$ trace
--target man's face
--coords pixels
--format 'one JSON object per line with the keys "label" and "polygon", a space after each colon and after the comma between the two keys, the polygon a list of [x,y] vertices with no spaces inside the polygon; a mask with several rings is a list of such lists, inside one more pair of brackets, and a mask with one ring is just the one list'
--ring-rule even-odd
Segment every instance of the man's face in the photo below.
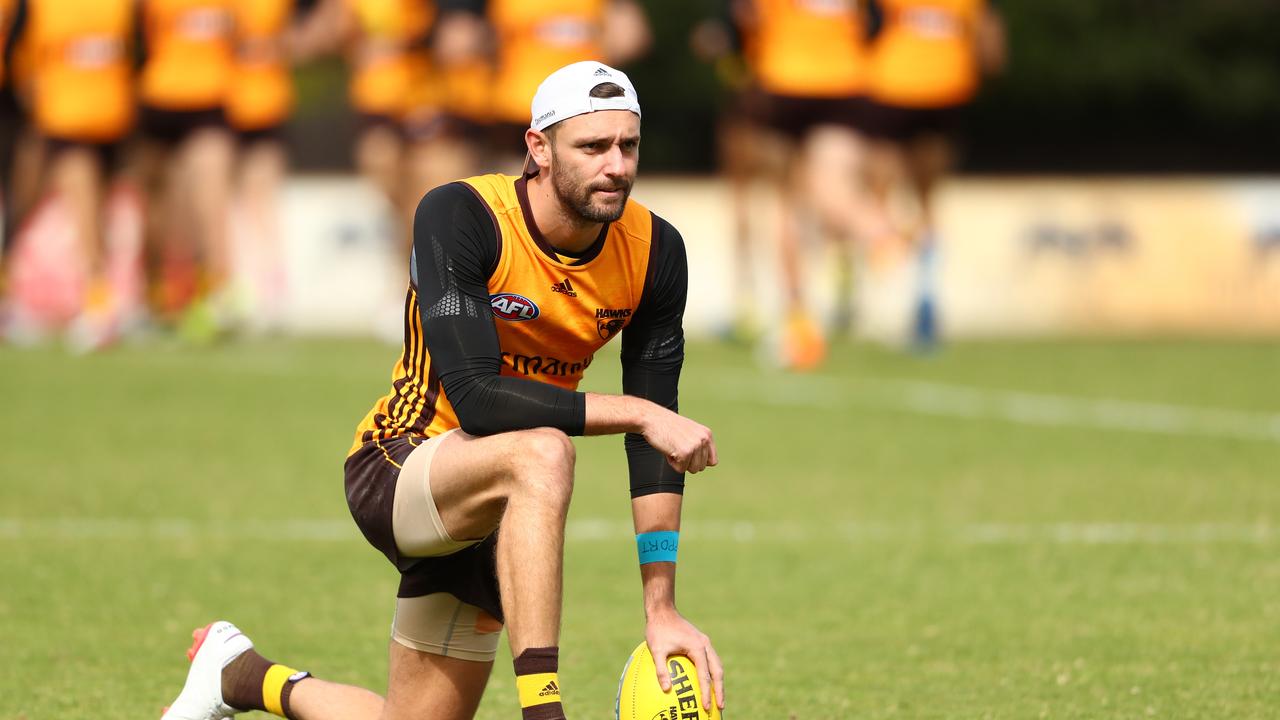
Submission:
{"label": "man's face", "polygon": [[635,179],[638,165],[639,119],[634,113],[623,110],[605,110],[572,117],[555,125],[550,135],[552,160],[550,174],[553,188],[562,204],[585,220],[597,223],[613,222],[621,217]]}

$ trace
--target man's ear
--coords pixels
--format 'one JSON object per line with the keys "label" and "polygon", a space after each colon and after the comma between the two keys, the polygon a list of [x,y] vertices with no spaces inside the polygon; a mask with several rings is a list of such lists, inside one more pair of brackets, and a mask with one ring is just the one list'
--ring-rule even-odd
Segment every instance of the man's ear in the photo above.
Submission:
{"label": "man's ear", "polygon": [[544,171],[550,167],[552,154],[551,145],[553,139],[546,133],[531,128],[526,130],[525,137],[526,144],[532,164]]}

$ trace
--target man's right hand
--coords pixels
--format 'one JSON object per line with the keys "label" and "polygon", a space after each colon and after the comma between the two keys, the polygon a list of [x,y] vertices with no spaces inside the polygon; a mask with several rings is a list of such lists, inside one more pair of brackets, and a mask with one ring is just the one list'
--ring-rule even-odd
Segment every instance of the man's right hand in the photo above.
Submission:
{"label": "man's right hand", "polygon": [[696,473],[717,464],[718,460],[711,430],[703,425],[657,405],[652,405],[646,416],[642,431],[643,436],[652,447],[663,453],[671,467],[679,472]]}

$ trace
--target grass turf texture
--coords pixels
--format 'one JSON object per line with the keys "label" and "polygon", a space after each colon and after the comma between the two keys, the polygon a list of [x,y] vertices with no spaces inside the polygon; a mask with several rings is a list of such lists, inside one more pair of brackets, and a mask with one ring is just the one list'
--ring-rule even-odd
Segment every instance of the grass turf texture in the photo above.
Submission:
{"label": "grass turf texture", "polygon": [[[908,401],[916,380],[991,389],[1229,409],[1263,419],[1280,411],[1280,344],[1171,342],[970,343],[924,361],[865,346],[840,347],[822,374],[796,377],[760,370],[746,352],[714,345],[691,345],[681,408],[715,430],[723,465],[689,481],[679,584],[680,608],[711,635],[728,666],[729,718],[1273,718],[1280,685],[1280,485],[1280,441],[1263,437],[1111,430],[1081,425],[921,413]],[[75,359],[55,350],[0,351],[0,718],[154,718],[182,685],[189,630],[221,616],[240,624],[266,655],[331,679],[382,689],[395,575],[349,521],[341,489],[341,465],[354,425],[385,387],[394,349],[353,342],[284,342],[201,350],[152,346]],[[643,630],[620,438],[582,438],[569,544],[561,675],[571,718],[610,718],[617,674]],[[518,711],[505,646],[478,717],[514,718]],[[617,388],[616,358],[602,355],[588,375],[591,390]]]}

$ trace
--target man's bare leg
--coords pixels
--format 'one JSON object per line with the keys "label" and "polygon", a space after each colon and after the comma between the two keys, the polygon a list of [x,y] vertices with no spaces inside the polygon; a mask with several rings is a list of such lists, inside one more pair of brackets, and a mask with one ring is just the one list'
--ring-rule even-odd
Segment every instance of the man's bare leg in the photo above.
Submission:
{"label": "man's bare leg", "polygon": [[[522,654],[537,655],[538,676],[556,672],[562,585],[562,556],[564,528],[572,489],[574,450],[569,437],[556,429],[534,429],[480,438],[458,431],[441,439],[430,468],[431,493],[448,534],[458,540],[485,538],[501,524],[497,553],[497,565],[510,641],[519,677]],[[419,652],[391,642],[387,700],[368,690],[309,677],[292,683],[281,703],[291,716],[303,720],[395,720],[405,719],[468,720],[474,715],[493,665]],[[270,661],[248,649],[222,673],[222,697],[233,707],[261,707]],[[554,702],[542,700],[536,717],[563,718],[557,686]],[[282,668],[284,674],[293,674],[293,668]]]}
{"label": "man's bare leg", "polygon": [[806,206],[803,162],[793,159],[787,166],[779,192],[778,234],[777,238],[785,314],[782,322],[778,362],[785,368],[803,371],[815,369],[825,359],[826,343],[820,326],[808,308],[804,292],[805,250],[801,237],[801,212]]}
{"label": "man's bare leg", "polygon": [[575,456],[572,443],[562,431],[543,428],[478,438],[456,432],[444,439],[431,468],[431,487],[444,525],[454,539],[485,537],[500,522],[496,563],[523,717],[527,720],[564,720],[558,680],[558,643],[561,613],[564,528],[572,491]]}
{"label": "man's bare leg", "polygon": [[[442,439],[430,467],[431,491],[447,533],[456,540],[484,538],[501,524],[497,553],[498,572],[512,653],[516,658],[527,649],[557,646],[561,611],[563,534],[572,487],[574,452],[570,438],[557,430],[537,429],[477,438],[458,431]],[[473,717],[493,665],[419,652],[391,642],[387,701],[366,690],[310,678],[297,684],[290,699],[291,707],[301,720],[398,720],[402,718],[452,720],[466,720]]]}
{"label": "man's bare leg", "polygon": [[291,696],[291,711],[300,720],[420,720],[424,718],[443,720],[469,720],[474,717],[492,668],[493,662],[477,662],[440,656],[411,649],[392,641],[390,647],[388,693],[386,699],[369,690],[312,678],[298,683]]}
{"label": "man's bare leg", "polygon": [[97,279],[102,269],[102,247],[99,216],[102,203],[102,169],[94,150],[84,146],[64,148],[49,160],[49,178],[51,187],[62,197],[74,219],[81,259],[91,279]]}
{"label": "man's bare leg", "polygon": [[869,196],[867,171],[869,152],[868,143],[859,134],[848,128],[827,125],[814,128],[806,139],[804,154],[804,175],[801,182],[810,207],[828,229],[846,240],[871,244],[888,240],[893,232]]}
{"label": "man's bare leg", "polygon": [[934,193],[938,184],[952,164],[952,150],[946,137],[939,135],[926,135],[914,139],[906,146],[906,156],[912,189],[919,203],[921,218],[921,228],[916,237],[918,268],[918,289],[912,329],[913,342],[917,350],[927,351],[933,349],[939,341],[938,296],[938,235],[935,223]]}
{"label": "man's bare leg", "polygon": [[561,614],[564,529],[572,490],[574,450],[567,437],[546,433],[546,439],[537,441],[519,461],[501,526],[497,546],[497,567],[512,654],[514,658],[530,647],[558,646]]}
{"label": "man's bare leg", "polygon": [[253,272],[244,278],[253,301],[254,330],[277,330],[282,322],[287,289],[284,244],[280,224],[280,194],[288,169],[287,155],[283,142],[272,139],[253,142],[241,152],[240,170],[238,180],[238,201],[244,213],[246,237],[240,237],[233,249],[237,257],[250,258],[253,262],[239,263]]}
{"label": "man's bare leg", "polygon": [[406,145],[396,129],[387,125],[375,124],[364,129],[356,139],[354,154],[358,173],[384,195],[400,229],[397,241],[407,255],[412,246],[411,222],[413,210],[419,198],[415,198],[410,205],[405,205],[404,177],[405,171],[403,157]]}
{"label": "man's bare leg", "polygon": [[211,292],[217,292],[231,276],[229,236],[227,230],[227,212],[230,199],[234,145],[230,133],[225,129],[208,127],[196,130],[183,143],[180,150],[189,202],[190,221],[199,235],[199,247]]}
{"label": "man's bare leg", "polygon": [[[563,536],[571,492],[575,454],[572,443],[564,433],[549,429],[534,429],[480,438],[458,431],[442,439],[430,467],[431,491],[447,533],[455,539],[484,538],[501,524],[497,552],[497,565],[511,650],[515,658],[529,648],[546,648],[558,645],[562,587]],[[474,716],[493,665],[419,652],[391,642],[388,693],[382,715],[370,714],[377,696],[361,689],[309,680],[299,683],[291,700],[302,720],[437,718],[441,720],[465,720]]]}
{"label": "man's bare leg", "polygon": [[424,718],[438,718],[442,720],[470,720],[475,715],[492,669],[493,662],[478,662],[421,652],[392,641],[390,645],[390,664],[388,693],[381,720],[420,720]]}
{"label": "man's bare leg", "polygon": [[454,539],[483,538],[501,523],[497,552],[497,565],[511,650],[516,657],[526,648],[554,645],[558,642],[562,586],[563,535],[572,488],[575,455],[573,445],[564,433],[550,429],[535,429],[479,438],[458,432],[448,436],[437,451],[431,469],[432,491],[446,529]]}
{"label": "man's bare leg", "polygon": [[300,720],[378,720],[383,717],[385,701],[383,697],[369,690],[353,686],[340,684],[313,677],[298,682],[291,695],[291,714]]}

